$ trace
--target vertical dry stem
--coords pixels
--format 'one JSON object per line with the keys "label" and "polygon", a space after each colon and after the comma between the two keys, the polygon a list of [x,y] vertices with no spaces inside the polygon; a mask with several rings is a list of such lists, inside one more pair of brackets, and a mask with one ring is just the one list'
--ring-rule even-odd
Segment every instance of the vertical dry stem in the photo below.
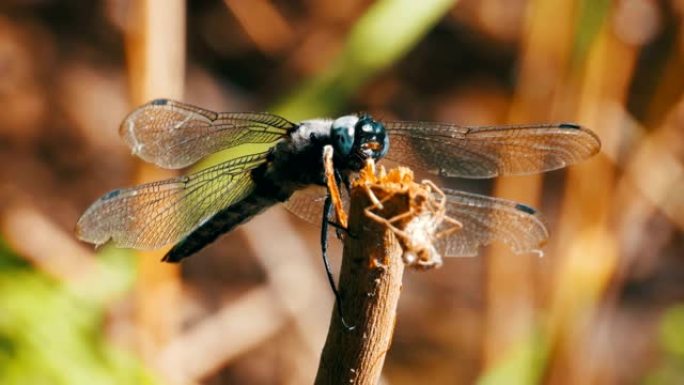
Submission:
{"label": "vertical dry stem", "polygon": [[[127,55],[131,88],[132,103],[135,107],[154,98],[165,97],[176,99],[182,98],[184,84],[185,62],[185,2],[181,0],[142,0],[131,3],[130,25],[126,37]],[[154,362],[160,349],[176,334],[178,326],[177,318],[180,289],[180,272],[178,266],[159,263],[164,251],[141,252],[136,301],[136,321],[138,325],[138,347],[143,357],[150,363]],[[145,182],[167,178],[174,174],[140,162],[136,181]]]}
{"label": "vertical dry stem", "polygon": [[[396,311],[401,289],[404,266],[401,258],[402,248],[391,230],[364,215],[364,209],[372,204],[363,187],[357,186],[352,189],[349,227],[354,237],[346,237],[339,284],[346,321],[356,327],[353,331],[348,331],[341,323],[337,310],[333,312],[327,340],[323,350],[315,384],[376,384],[380,376],[386,354],[389,349],[396,320]],[[384,207],[380,214],[385,217],[391,217],[407,211],[409,206],[408,194],[399,192],[383,203]],[[383,198],[382,194],[387,191],[376,191],[379,198]]]}

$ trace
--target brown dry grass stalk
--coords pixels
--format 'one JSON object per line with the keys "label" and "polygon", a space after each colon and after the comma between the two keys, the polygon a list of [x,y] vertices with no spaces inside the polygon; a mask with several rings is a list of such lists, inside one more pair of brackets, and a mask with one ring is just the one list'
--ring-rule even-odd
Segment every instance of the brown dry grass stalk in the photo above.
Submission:
{"label": "brown dry grass stalk", "polygon": [[[154,98],[161,97],[181,99],[183,95],[185,67],[185,2],[178,0],[146,0],[132,3],[129,16],[131,21],[126,36],[126,44],[132,104],[136,106]],[[159,352],[177,334],[179,323],[177,318],[180,296],[180,271],[178,266],[158,263],[165,250],[146,252],[140,252],[139,273],[136,300],[137,343],[139,351],[144,358],[153,365]],[[171,177],[173,173],[139,162],[136,180],[141,183]]]}

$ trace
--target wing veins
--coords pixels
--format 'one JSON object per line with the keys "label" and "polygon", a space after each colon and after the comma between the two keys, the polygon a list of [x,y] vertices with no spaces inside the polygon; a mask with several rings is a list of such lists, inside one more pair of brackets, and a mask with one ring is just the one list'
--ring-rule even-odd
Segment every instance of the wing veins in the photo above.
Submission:
{"label": "wing veins", "polygon": [[[206,218],[238,200],[249,192],[250,177],[248,171],[264,163],[267,152],[234,159],[200,171],[194,174],[151,183],[123,190],[115,190],[104,195],[99,199],[83,214],[77,225],[77,232],[80,238],[92,243],[101,244],[113,239],[119,245],[137,248],[157,247],[168,243],[192,230]],[[202,196],[203,189],[209,193]],[[178,218],[172,215],[178,211]]]}
{"label": "wing veins", "polygon": [[441,175],[470,178],[486,178],[502,175],[521,175],[553,170],[574,164],[593,155],[600,149],[600,142],[595,134],[589,130],[581,127],[566,127],[562,124],[552,124],[467,127],[444,123],[418,122],[400,122],[385,122],[389,134],[396,138],[386,157],[391,160]]}
{"label": "wing veins", "polygon": [[242,112],[231,112],[219,113],[174,101],[162,99],[150,102],[131,112],[124,120],[120,129],[120,133],[134,154],[145,160],[166,168],[181,168],[194,163],[212,153],[250,143],[272,143],[287,135],[296,125],[279,116],[268,113]]}
{"label": "wing veins", "polygon": [[[445,251],[461,252],[463,254],[446,253],[450,255],[476,255],[479,248],[488,245],[497,240],[507,245],[516,253],[530,252],[538,249],[548,237],[548,232],[541,217],[536,212],[531,214],[516,207],[519,203],[499,198],[470,193],[458,190],[444,189],[448,197],[447,214],[458,220],[462,220],[464,224],[465,235],[457,233],[448,239],[444,240]],[[464,240],[468,243],[456,243]]]}
{"label": "wing veins", "polygon": [[[230,177],[225,181],[229,184],[235,181],[236,176],[237,178],[241,174],[221,173],[207,179],[203,179],[191,188],[184,189],[182,194],[171,202],[161,211],[155,213],[151,220],[147,221],[141,229],[140,233],[145,233],[149,229],[151,225],[156,223],[157,219],[164,218],[169,212],[174,210],[178,204],[188,201],[188,197],[193,196],[196,192],[222,177]],[[192,206],[189,209],[196,209],[206,202],[210,198],[214,198],[213,194],[218,192],[214,192],[211,194],[205,194],[201,199],[196,202],[191,202]],[[149,204],[156,204],[163,199],[159,198]],[[185,187],[189,187],[189,183],[185,183]],[[168,233],[170,229],[165,232]]]}

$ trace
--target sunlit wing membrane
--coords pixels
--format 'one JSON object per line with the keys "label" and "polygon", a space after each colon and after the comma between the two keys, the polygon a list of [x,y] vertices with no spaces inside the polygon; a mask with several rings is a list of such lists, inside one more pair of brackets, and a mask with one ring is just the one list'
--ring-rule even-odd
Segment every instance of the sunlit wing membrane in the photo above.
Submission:
{"label": "sunlit wing membrane", "polygon": [[[284,204],[288,210],[300,218],[314,225],[320,226],[323,214],[323,207],[327,192],[326,188],[322,186],[316,186],[314,185],[295,192]],[[349,196],[346,188],[341,188],[340,193],[344,208],[348,213],[349,207]],[[330,220],[334,220],[334,212],[331,212]]]}
{"label": "sunlit wing membrane", "polygon": [[390,148],[386,158],[407,166],[446,176],[470,178],[488,178],[503,175],[515,175],[535,173],[557,169],[579,162],[590,157],[600,150],[600,142],[597,136],[589,130],[573,124],[558,124],[482,127],[465,127],[444,123],[412,122],[384,122],[390,137]]}
{"label": "sunlit wing membrane", "polygon": [[296,191],[283,205],[291,212],[302,219],[314,225],[320,225],[323,213],[323,207],[326,195],[326,191],[325,187],[319,186],[310,186],[304,189]]}
{"label": "sunlit wing membrane", "polygon": [[116,246],[141,249],[153,249],[177,241],[207,220],[220,210],[243,199],[253,191],[254,185],[248,171],[263,163],[267,153],[261,153],[239,158],[214,166],[193,174],[125,189],[114,190],[104,195],[89,207],[77,223],[76,233],[80,239],[94,244],[101,245],[111,240]]}
{"label": "sunlit wing membrane", "polygon": [[[501,242],[509,246],[514,253],[540,252],[541,248],[548,238],[548,232],[544,224],[535,210],[527,206],[511,201],[455,190],[443,189],[447,197],[447,215],[462,223],[463,227],[447,237],[438,240],[436,247],[446,256],[477,256],[480,252],[480,247],[488,245],[495,241]],[[450,226],[446,223],[441,226]]]}
{"label": "sunlit wing membrane", "polygon": [[[475,256],[481,254],[481,247],[486,246],[495,241],[504,243],[516,253],[539,252],[548,237],[548,232],[538,213],[530,207],[511,201],[455,190],[443,189],[447,197],[447,215],[463,224],[463,228],[451,233],[449,236],[436,241],[435,245],[444,256]],[[285,207],[297,216],[314,225],[320,225],[326,191],[324,187],[314,186],[298,191],[285,203]],[[348,208],[349,197],[344,190],[342,196]],[[439,232],[453,225],[445,222]]]}
{"label": "sunlit wing membrane", "polygon": [[156,99],[138,108],[128,115],[120,127],[120,134],[134,154],[147,161],[162,167],[174,169],[191,165],[204,157],[217,151],[249,143],[271,143],[285,136],[290,129],[294,128],[294,124],[278,116],[267,113],[218,113],[167,99]]}

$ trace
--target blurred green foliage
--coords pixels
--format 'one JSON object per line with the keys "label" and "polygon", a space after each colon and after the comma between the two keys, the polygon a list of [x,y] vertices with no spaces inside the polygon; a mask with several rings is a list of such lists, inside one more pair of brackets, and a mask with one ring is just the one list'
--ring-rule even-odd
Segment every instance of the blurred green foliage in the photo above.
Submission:
{"label": "blurred green foliage", "polygon": [[585,61],[589,53],[589,50],[600,30],[605,24],[610,13],[611,7],[611,1],[607,0],[584,0],[579,2],[579,8],[575,31],[575,38],[573,44],[572,54],[570,68],[582,68],[581,64]]}
{"label": "blurred green foliage", "polygon": [[660,329],[660,338],[661,344],[667,353],[684,359],[684,304],[671,307],[663,316]]}
{"label": "blurred green foliage", "polygon": [[417,44],[457,1],[453,0],[384,0],[375,2],[356,23],[347,38],[343,50],[332,65],[319,75],[305,83],[290,96],[285,99],[274,108],[274,112],[295,120],[307,118],[332,115],[339,112],[338,109],[371,77],[395,62]]}
{"label": "blurred green foliage", "polygon": [[13,252],[4,244],[0,244],[0,385],[65,385],[154,384],[153,379],[134,358],[108,343],[103,334],[106,316],[104,307],[120,296],[131,287],[135,273],[135,264],[128,254],[112,249],[105,249],[97,263],[102,274],[82,282],[67,284],[62,283],[36,270]]}
{"label": "blurred green foliage", "polygon": [[549,355],[548,340],[540,331],[536,331],[527,339],[522,341],[517,345],[509,350],[507,354],[498,365],[483,373],[476,385],[496,385],[500,384],[515,385],[529,385],[538,384],[543,376]]}
{"label": "blurred green foliage", "polygon": [[663,357],[658,367],[646,377],[644,383],[648,385],[661,385],[680,384],[684,383],[684,304],[679,304],[668,309],[663,315],[660,322],[659,333],[659,340],[662,351]]}
{"label": "blurred green foliage", "polygon": [[[456,4],[457,0],[384,0],[375,2],[355,24],[348,36],[342,51],[336,59],[326,70],[305,82],[273,107],[267,110],[294,121],[335,115],[360,87],[374,75],[393,64],[417,44],[440,19]],[[262,145],[249,144],[218,153],[202,161],[195,166],[195,170],[203,169],[227,160],[255,151],[261,151],[273,144]]]}

